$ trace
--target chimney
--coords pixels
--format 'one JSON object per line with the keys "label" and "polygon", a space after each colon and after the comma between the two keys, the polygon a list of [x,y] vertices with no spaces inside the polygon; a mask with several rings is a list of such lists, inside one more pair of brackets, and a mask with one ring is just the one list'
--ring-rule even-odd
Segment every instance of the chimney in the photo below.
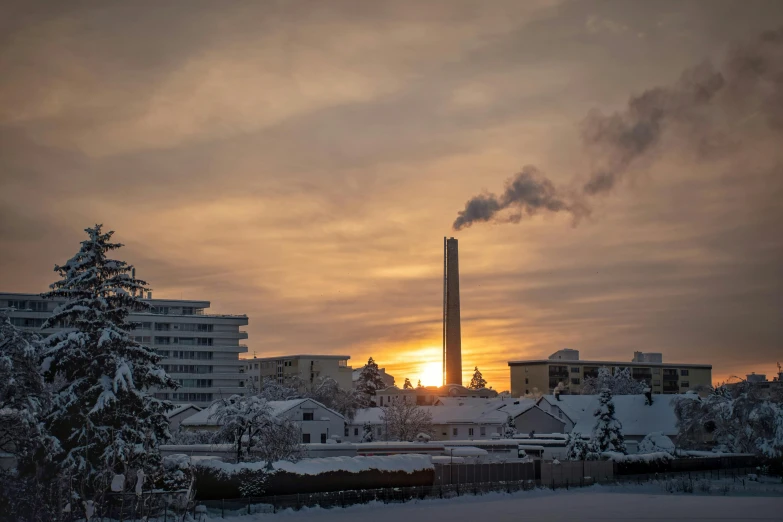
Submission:
{"label": "chimney", "polygon": [[444,238],[444,259],[443,340],[443,372],[444,384],[455,384],[462,385],[461,336],[460,313],[459,277],[458,256],[458,242],[456,238]]}

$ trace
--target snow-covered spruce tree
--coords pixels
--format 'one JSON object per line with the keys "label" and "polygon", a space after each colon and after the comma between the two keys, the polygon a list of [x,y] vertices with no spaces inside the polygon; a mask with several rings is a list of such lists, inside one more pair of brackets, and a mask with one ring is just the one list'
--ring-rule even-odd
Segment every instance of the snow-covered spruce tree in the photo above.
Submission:
{"label": "snow-covered spruce tree", "polygon": [[599,407],[595,410],[594,414],[596,421],[591,440],[592,445],[596,451],[601,452],[613,451],[625,454],[627,453],[622,432],[622,424],[615,417],[615,407],[612,400],[612,395],[608,388],[601,391],[599,399]]}
{"label": "snow-covered spruce tree", "polygon": [[38,336],[23,331],[14,326],[4,310],[0,310],[0,452],[13,455],[17,460],[18,471],[35,471],[26,467],[36,468],[37,464],[46,462],[55,454],[59,452],[59,441],[48,434],[42,419],[51,405],[51,396],[44,383],[40,370],[40,359],[42,348]]}
{"label": "snow-covered spruce tree", "polygon": [[474,369],[474,373],[468,388],[476,390],[486,388],[487,382],[483,377],[477,366]]}
{"label": "snow-covered spruce tree", "polygon": [[380,373],[379,367],[371,356],[366,364],[362,369],[357,384],[357,389],[364,397],[365,406],[375,406],[374,398],[377,391],[387,387]]}
{"label": "snow-covered spruce tree", "polygon": [[372,425],[367,421],[363,426],[363,434],[361,442],[373,442],[374,438],[373,429]]}
{"label": "snow-covered spruce tree", "polygon": [[57,470],[53,468],[51,459],[60,452],[59,441],[47,433],[43,420],[50,406],[50,393],[43,381],[40,371],[40,343],[38,337],[17,328],[11,323],[6,312],[0,309],[0,451],[15,458],[16,468],[0,470],[0,520],[28,521],[51,520],[58,518],[57,495],[62,486]]}
{"label": "snow-covered spruce tree", "polygon": [[123,261],[107,258],[108,253],[123,245],[111,242],[112,232],[103,233],[101,225],[86,229],[89,238],[82,242],[79,252],[63,265],[54,267],[62,279],[51,285],[52,290],[42,296],[62,302],[42,328],[64,327],[44,340],[43,369],[48,383],[59,379],[65,384],[54,392],[52,409],[47,419],[50,432],[59,439],[64,450],[57,460],[62,471],[70,477],[77,508],[91,502],[98,506],[115,475],[125,475],[130,485],[136,477],[136,470],[142,470],[148,476],[158,474],[162,469],[158,445],[170,438],[166,414],[172,403],[155,398],[148,390],[176,388],[176,384],[158,364],[160,357],[151,350],[135,341],[130,332],[135,325],[127,320],[130,313],[147,311],[148,305],[139,299],[147,289],[146,283],[131,276],[132,267]]}
{"label": "snow-covered spruce tree", "polygon": [[510,414],[507,417],[506,421],[503,426],[503,437],[507,439],[511,439],[517,434],[517,430],[513,419]]}
{"label": "snow-covered spruce tree", "polygon": [[566,446],[566,460],[588,460],[588,456],[591,452],[590,442],[584,438],[581,433],[573,431],[568,434]]}
{"label": "snow-covered spruce tree", "polygon": [[389,404],[383,407],[380,420],[385,425],[387,437],[392,440],[406,441],[409,442],[413,441],[416,436],[421,433],[431,436],[434,432],[432,424],[432,415],[428,410],[417,405],[415,402],[406,400],[402,399],[392,400]]}
{"label": "snow-covered spruce tree", "polygon": [[404,381],[403,388],[404,389],[413,389],[413,386],[409,378],[406,377]]}

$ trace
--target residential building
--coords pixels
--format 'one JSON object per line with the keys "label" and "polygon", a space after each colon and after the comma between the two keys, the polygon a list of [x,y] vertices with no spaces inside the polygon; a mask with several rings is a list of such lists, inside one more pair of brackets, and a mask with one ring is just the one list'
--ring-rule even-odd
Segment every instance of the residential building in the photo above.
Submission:
{"label": "residential building", "polygon": [[[326,407],[317,401],[308,398],[283,401],[272,401],[268,403],[273,415],[278,418],[287,419],[295,423],[300,431],[300,439],[302,443],[324,443],[335,435],[340,436],[344,433],[345,418],[337,412]],[[185,419],[180,423],[183,429],[192,430],[215,431],[220,427],[214,417],[216,405],[211,406]]]}
{"label": "residential building", "polygon": [[[129,321],[139,324],[133,333],[137,341],[151,348],[163,357],[161,365],[181,386],[176,390],[155,390],[156,397],[170,400],[176,403],[189,403],[199,406],[206,406],[216,399],[244,393],[245,387],[244,362],[239,360],[239,354],[247,352],[247,346],[239,343],[248,335],[239,328],[248,324],[247,315],[209,314],[210,301],[155,299],[144,299],[151,307],[148,312],[130,314]],[[60,303],[42,298],[39,294],[0,293],[0,308],[11,308],[10,320],[16,326],[46,335],[56,332],[57,328],[41,329],[42,325]]]}
{"label": "residential building", "polygon": [[248,381],[252,380],[255,386],[265,379],[273,378],[282,384],[287,378],[296,377],[307,383],[315,383],[320,378],[330,377],[335,380],[341,389],[348,390],[352,389],[352,368],[348,365],[349,355],[306,355],[289,355],[276,357],[256,358],[244,360],[246,374]]}
{"label": "residential building", "polygon": [[512,396],[520,396],[536,393],[552,393],[555,388],[562,384],[563,393],[579,394],[585,378],[597,376],[599,368],[607,366],[613,373],[623,368],[630,368],[633,378],[650,386],[654,394],[675,394],[712,385],[711,365],[705,364],[663,363],[661,354],[645,354],[637,351],[632,362],[618,361],[580,360],[578,350],[565,349],[554,353],[546,360],[525,360],[509,361]]}
{"label": "residential building", "polygon": [[[395,384],[395,377],[390,374],[386,372],[385,368],[379,368],[379,373],[383,381],[387,387],[394,386]],[[356,388],[363,369],[367,366],[366,365],[352,370],[352,386]]]}
{"label": "residential building", "polygon": [[762,395],[768,395],[773,392],[778,393],[783,392],[783,372],[779,371],[776,377],[769,381],[766,374],[757,374],[754,372],[746,375],[745,381],[726,383],[727,388],[733,388],[744,384],[748,385],[757,391],[760,391]]}

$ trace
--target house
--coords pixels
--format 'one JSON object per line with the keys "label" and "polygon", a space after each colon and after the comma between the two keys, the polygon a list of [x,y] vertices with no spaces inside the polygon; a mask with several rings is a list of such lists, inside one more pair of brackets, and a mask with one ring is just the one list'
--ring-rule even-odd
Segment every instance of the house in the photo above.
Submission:
{"label": "house", "polygon": [[[317,401],[308,398],[283,401],[272,401],[268,403],[274,416],[291,420],[300,428],[301,443],[325,442],[334,435],[340,436],[344,432],[345,418],[337,412],[326,407]],[[216,431],[219,426],[213,416],[217,406],[213,405],[185,419],[181,423],[182,429]]]}
{"label": "house", "polygon": [[[654,395],[652,405],[647,405],[645,395],[616,395],[612,398],[615,408],[615,417],[621,422],[623,434],[627,442],[638,442],[651,432],[661,432],[671,438],[675,443],[678,434],[677,419],[674,408],[674,400],[680,397],[692,398],[694,395],[676,395],[670,396]],[[596,421],[593,414],[599,405],[599,395],[560,395],[559,400],[553,395],[545,395],[538,400],[537,405],[543,410],[564,421],[566,432],[576,431],[584,435],[591,434]]]}
{"label": "house", "polygon": [[178,431],[182,421],[203,410],[202,408],[192,404],[181,404],[166,413],[166,416],[169,422],[169,429],[172,434]]}
{"label": "house", "polygon": [[[503,436],[509,417],[518,430],[545,432],[550,433],[563,433],[565,429],[565,422],[550,413],[539,408],[533,399],[486,398],[474,397],[459,398],[455,397],[441,397],[435,399],[435,405],[419,406],[431,414],[433,427],[432,438],[437,441],[462,440],[487,440]],[[383,408],[378,407],[359,410],[352,422],[348,423],[345,430],[345,441],[360,442],[364,435],[364,426],[368,425],[372,430],[374,440],[386,440],[388,427],[384,424],[382,414]],[[402,397],[403,401],[411,398]]]}

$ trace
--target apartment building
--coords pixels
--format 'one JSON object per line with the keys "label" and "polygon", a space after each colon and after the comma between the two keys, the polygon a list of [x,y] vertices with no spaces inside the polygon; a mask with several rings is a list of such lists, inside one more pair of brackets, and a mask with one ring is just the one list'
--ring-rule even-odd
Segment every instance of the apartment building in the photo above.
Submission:
{"label": "apartment building", "polygon": [[535,391],[545,394],[550,393],[562,383],[563,393],[580,394],[584,379],[597,376],[599,368],[606,367],[613,373],[621,369],[630,368],[632,376],[636,381],[648,383],[654,394],[676,394],[712,384],[711,371],[713,366],[705,364],[664,363],[662,354],[636,352],[632,361],[616,361],[580,360],[578,350],[564,349],[554,353],[546,360],[525,360],[509,361],[512,394],[516,396],[530,394]]}
{"label": "apartment building", "polygon": [[350,390],[352,386],[352,368],[348,365],[349,355],[309,355],[304,354],[275,357],[244,359],[246,377],[249,386],[251,381],[256,387],[262,381],[268,378],[274,378],[277,382],[282,384],[287,378],[297,377],[306,382],[315,383],[320,378],[330,377],[335,380],[341,389]]}
{"label": "apartment building", "polygon": [[[143,300],[152,306],[149,312],[132,314],[128,319],[140,326],[132,332],[137,341],[151,348],[164,358],[160,364],[181,386],[176,390],[162,390],[154,392],[157,397],[170,400],[176,403],[188,403],[206,407],[215,399],[245,393],[244,361],[239,361],[239,353],[247,353],[247,346],[239,342],[249,336],[239,328],[248,324],[247,315],[209,314],[210,301],[155,299]],[[44,335],[54,333],[57,329],[41,330],[43,323],[60,303],[44,299],[36,294],[0,293],[0,308],[11,308],[10,319],[13,324],[21,328],[38,331]]]}

